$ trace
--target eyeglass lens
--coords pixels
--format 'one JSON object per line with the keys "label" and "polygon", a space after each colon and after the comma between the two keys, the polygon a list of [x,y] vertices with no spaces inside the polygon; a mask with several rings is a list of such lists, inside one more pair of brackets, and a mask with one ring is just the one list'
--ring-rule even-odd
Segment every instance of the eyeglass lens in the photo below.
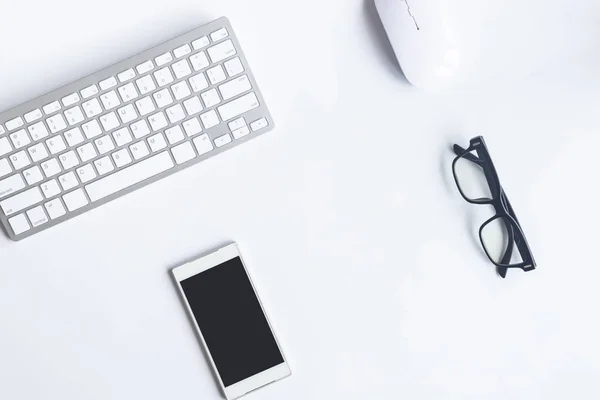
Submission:
{"label": "eyeglass lens", "polygon": [[469,155],[477,158],[476,152],[472,151],[459,158],[454,165],[454,171],[459,188],[465,197],[471,200],[488,201],[492,199],[492,193],[482,167],[478,164],[468,159]]}

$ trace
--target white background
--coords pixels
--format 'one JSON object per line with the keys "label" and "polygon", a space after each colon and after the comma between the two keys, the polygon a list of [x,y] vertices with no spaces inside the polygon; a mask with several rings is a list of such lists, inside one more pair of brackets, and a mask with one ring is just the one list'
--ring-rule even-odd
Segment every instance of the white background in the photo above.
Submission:
{"label": "white background", "polygon": [[[541,65],[525,77],[515,77],[499,86],[449,94],[427,94],[410,87],[401,76],[370,0],[290,1],[105,0],[99,3],[70,0],[2,1],[0,13],[0,109],[8,109],[223,15],[231,19],[278,127],[273,132],[20,243],[0,237],[0,399],[217,399],[221,397],[168,272],[172,267],[233,240],[238,242],[294,372],[291,378],[251,394],[248,399],[535,399],[598,398],[600,373],[598,263],[600,108],[599,6],[594,0],[572,3],[561,0],[505,1],[507,21],[498,24],[511,38],[510,17],[531,16],[536,39],[544,43]],[[484,134],[504,186],[519,217],[539,265],[535,272],[510,271],[506,280],[499,279],[480,248],[475,231],[491,211],[464,203],[453,184],[450,170],[452,142],[465,144],[474,135]]]}

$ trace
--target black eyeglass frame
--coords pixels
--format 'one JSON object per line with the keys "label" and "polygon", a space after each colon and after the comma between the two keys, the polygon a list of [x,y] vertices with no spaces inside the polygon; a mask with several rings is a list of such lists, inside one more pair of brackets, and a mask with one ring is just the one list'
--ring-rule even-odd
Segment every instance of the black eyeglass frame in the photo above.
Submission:
{"label": "black eyeglass frame", "polygon": [[[498,274],[505,279],[508,268],[519,268],[525,271],[535,270],[536,264],[530,248],[523,232],[521,226],[501,184],[494,165],[482,135],[470,140],[470,144],[467,150],[455,144],[453,150],[457,156],[452,163],[453,178],[462,197],[469,203],[479,205],[493,205],[496,214],[482,224],[479,230],[479,238],[485,253],[491,262],[496,266]],[[461,158],[473,162],[482,168],[491,192],[491,199],[484,198],[472,199],[465,195],[459,183],[456,170],[456,164]],[[500,262],[496,262],[487,251],[482,235],[483,231],[488,224],[503,217],[509,223],[508,227],[509,241],[505,252]],[[515,244],[521,256],[522,262],[515,264],[510,264],[514,245]],[[471,154],[474,150],[478,155]]]}

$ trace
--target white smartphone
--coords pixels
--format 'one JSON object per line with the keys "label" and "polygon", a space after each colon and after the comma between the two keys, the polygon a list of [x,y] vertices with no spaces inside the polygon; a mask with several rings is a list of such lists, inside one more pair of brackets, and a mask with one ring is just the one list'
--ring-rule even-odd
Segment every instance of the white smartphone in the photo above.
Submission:
{"label": "white smartphone", "polygon": [[229,400],[238,398],[261,387],[291,375],[290,369],[256,292],[236,244],[231,244],[214,252],[172,270],[174,276],[188,311],[217,376],[225,397]]}

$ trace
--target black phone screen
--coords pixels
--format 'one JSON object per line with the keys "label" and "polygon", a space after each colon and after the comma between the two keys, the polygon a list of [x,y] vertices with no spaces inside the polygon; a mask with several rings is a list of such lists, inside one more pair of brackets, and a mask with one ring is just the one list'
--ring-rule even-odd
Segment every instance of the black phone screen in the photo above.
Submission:
{"label": "black phone screen", "polygon": [[240,258],[237,257],[180,282],[183,291],[225,387],[241,381],[285,362]]}

